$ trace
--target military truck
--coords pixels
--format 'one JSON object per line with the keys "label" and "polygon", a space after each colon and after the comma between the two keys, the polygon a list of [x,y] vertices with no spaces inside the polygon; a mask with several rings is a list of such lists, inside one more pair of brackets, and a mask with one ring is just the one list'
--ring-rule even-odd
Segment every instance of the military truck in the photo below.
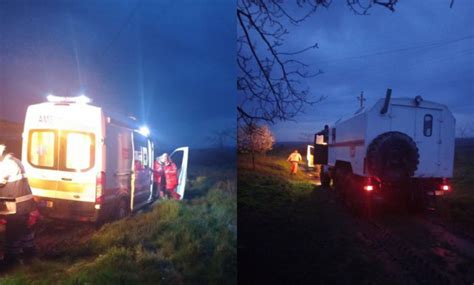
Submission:
{"label": "military truck", "polygon": [[435,198],[452,190],[449,181],[453,173],[455,130],[455,118],[445,105],[425,100],[420,96],[413,98],[391,98],[391,89],[388,89],[385,99],[380,99],[371,108],[362,108],[349,117],[338,121],[315,135],[315,163],[324,165],[325,171],[321,174],[322,185],[327,186],[332,182],[335,189],[349,206],[361,206],[368,197],[383,200],[396,200],[415,209],[423,206],[430,196]]}

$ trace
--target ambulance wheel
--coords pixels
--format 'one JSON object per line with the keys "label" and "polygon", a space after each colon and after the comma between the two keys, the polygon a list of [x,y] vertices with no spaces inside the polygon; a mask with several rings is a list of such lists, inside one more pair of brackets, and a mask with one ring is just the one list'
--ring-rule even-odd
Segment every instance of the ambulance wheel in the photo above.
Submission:
{"label": "ambulance wheel", "polygon": [[121,198],[123,199],[120,199],[117,209],[117,213],[116,218],[118,220],[122,219],[128,216],[130,212],[126,198]]}

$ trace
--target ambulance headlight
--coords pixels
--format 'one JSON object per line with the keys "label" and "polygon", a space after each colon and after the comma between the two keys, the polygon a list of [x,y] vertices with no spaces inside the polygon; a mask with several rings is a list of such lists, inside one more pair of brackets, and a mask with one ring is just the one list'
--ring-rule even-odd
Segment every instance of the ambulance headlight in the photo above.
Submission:
{"label": "ambulance headlight", "polygon": [[148,127],[146,126],[142,126],[141,128],[140,126],[139,133],[141,134],[148,137],[150,135],[150,131]]}

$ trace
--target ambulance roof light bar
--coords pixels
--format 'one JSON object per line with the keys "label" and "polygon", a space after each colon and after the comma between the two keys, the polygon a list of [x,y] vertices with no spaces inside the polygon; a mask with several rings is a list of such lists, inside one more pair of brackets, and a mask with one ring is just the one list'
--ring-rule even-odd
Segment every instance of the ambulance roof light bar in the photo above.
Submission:
{"label": "ambulance roof light bar", "polygon": [[50,102],[55,103],[76,103],[87,104],[91,102],[92,100],[86,96],[82,94],[82,95],[74,97],[64,97],[56,96],[52,94],[48,94],[47,96],[47,100]]}

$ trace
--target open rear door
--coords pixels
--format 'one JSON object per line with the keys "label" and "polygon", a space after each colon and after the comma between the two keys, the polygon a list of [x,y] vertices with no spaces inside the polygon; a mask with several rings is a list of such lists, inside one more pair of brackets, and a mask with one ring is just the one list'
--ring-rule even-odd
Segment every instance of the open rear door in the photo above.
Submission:
{"label": "open rear door", "polygon": [[176,191],[180,196],[181,201],[182,200],[184,196],[185,189],[187,176],[188,156],[189,156],[189,147],[181,147],[176,149],[170,154],[171,158],[176,164],[178,168],[178,185]]}
{"label": "open rear door", "polygon": [[307,165],[309,168],[313,168],[314,166],[314,154],[313,156],[314,150],[314,146],[312,145],[307,145],[307,154],[306,152]]}

